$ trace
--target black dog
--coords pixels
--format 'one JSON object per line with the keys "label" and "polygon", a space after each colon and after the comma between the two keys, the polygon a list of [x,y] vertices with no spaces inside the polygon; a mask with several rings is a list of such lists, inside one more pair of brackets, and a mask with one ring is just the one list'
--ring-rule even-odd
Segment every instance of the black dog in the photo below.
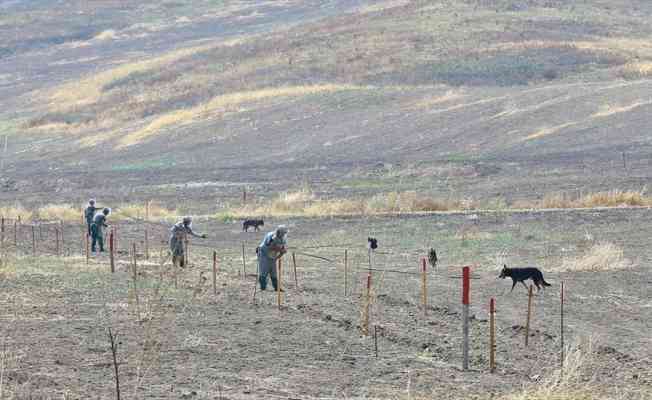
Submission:
{"label": "black dog", "polygon": [[523,268],[508,268],[505,264],[499,277],[499,278],[503,278],[510,277],[513,281],[512,289],[510,291],[511,293],[518,282],[522,283],[528,290],[528,286],[523,282],[528,279],[532,280],[536,286],[538,292],[541,288],[540,285],[544,287],[551,285],[545,281],[542,272],[538,269],[533,267]]}
{"label": "black dog", "polygon": [[264,226],[264,222],[261,218],[261,220],[259,220],[248,219],[243,222],[243,231],[248,232],[248,227],[252,227],[256,230],[254,231],[259,231],[259,226]]}
{"label": "black dog", "polygon": [[368,247],[373,250],[377,249],[378,247],[378,243],[377,239],[369,237],[368,240]]}

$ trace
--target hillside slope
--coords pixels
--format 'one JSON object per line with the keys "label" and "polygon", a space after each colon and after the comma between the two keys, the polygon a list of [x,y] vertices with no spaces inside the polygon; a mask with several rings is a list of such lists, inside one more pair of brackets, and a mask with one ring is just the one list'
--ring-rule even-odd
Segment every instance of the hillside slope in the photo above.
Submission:
{"label": "hillside slope", "polygon": [[[78,198],[80,190],[91,193],[107,186],[121,188],[135,196],[149,196],[167,185],[191,181],[213,183],[213,188],[199,197],[232,196],[245,183],[265,186],[260,191],[280,189],[310,181],[327,193],[365,193],[392,188],[481,195],[537,196],[544,192],[578,187],[589,190],[617,187],[641,188],[649,182],[652,139],[650,128],[652,57],[651,4],[643,1],[594,1],[570,4],[547,1],[385,1],[368,7],[360,2],[296,2],[280,7],[264,3],[224,14],[221,21],[231,32],[202,30],[202,24],[175,27],[192,17],[168,18],[171,28],[149,33],[148,48],[136,41],[109,40],[105,46],[89,45],[95,54],[110,58],[113,65],[92,73],[79,66],[88,54],[81,45],[71,55],[75,73],[59,73],[48,67],[26,86],[28,94],[12,101],[13,112],[3,113],[5,131],[13,132],[6,172],[12,177],[13,196],[29,198],[38,192],[57,191],[62,199]],[[16,68],[16,58],[2,61],[4,68]],[[37,52],[27,54],[35,59],[51,57]],[[259,25],[240,22],[250,19],[261,21]],[[184,45],[171,48],[171,38]],[[57,74],[54,84],[45,76]]]}

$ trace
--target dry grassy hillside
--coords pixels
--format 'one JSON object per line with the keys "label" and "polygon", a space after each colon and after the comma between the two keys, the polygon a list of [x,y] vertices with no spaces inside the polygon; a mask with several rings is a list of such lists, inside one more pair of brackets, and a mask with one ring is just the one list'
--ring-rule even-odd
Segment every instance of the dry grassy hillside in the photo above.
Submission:
{"label": "dry grassy hillside", "polygon": [[[652,50],[649,23],[652,5],[642,1],[589,1],[578,3],[547,1],[383,1],[371,6],[342,1],[338,12],[325,12],[320,20],[290,26],[279,23],[269,31],[214,37],[150,56],[122,63],[117,55],[112,66],[30,92],[17,119],[5,114],[4,131],[22,133],[13,140],[11,163],[20,181],[22,171],[32,176],[46,167],[60,172],[64,187],[91,189],[96,178],[122,186],[127,179],[131,186],[201,181],[262,184],[271,180],[290,186],[319,179],[363,193],[370,179],[375,189],[405,185],[419,189],[506,193],[523,190],[525,197],[576,186],[594,189],[621,187],[639,189],[649,181],[649,121]],[[244,10],[226,15],[224,21],[240,21]],[[308,2],[291,2],[287,9],[315,6]],[[251,16],[268,6],[245,8]]]}

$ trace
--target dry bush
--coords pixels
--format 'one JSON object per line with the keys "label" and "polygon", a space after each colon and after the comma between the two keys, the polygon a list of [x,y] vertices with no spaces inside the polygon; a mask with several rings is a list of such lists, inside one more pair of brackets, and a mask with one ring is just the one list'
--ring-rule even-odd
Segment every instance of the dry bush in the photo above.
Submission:
{"label": "dry bush", "polygon": [[579,199],[576,203],[578,207],[586,207],[586,208],[603,206],[601,207],[628,206],[648,206],[652,205],[652,198],[646,196],[644,190],[638,191],[633,191],[611,190],[612,191],[592,193],[585,195]]}
{"label": "dry bush", "polygon": [[8,206],[0,207],[0,215],[6,219],[16,220],[20,217],[23,221],[31,220],[33,216],[33,212],[28,210],[18,204],[14,206]]}
{"label": "dry bush", "polygon": [[610,242],[603,242],[592,245],[582,256],[564,259],[560,266],[551,268],[561,271],[604,271],[630,268],[634,266],[632,262],[624,256],[622,248]]}
{"label": "dry bush", "polygon": [[558,368],[545,375],[534,386],[525,388],[520,392],[506,396],[501,400],[589,400],[600,399],[594,390],[594,378],[591,374],[594,366],[595,359],[594,344],[594,337],[586,337],[577,340],[566,347],[563,370]]}
{"label": "dry bush", "polygon": [[614,189],[614,190],[590,193],[574,197],[570,194],[561,192],[547,194],[540,200],[535,201],[525,200],[519,200],[512,203],[511,209],[557,209],[580,208],[611,207],[634,206],[652,206],[652,197],[645,194],[645,189],[638,191],[626,191]]}
{"label": "dry bush", "polygon": [[36,215],[40,220],[59,221],[74,222],[81,221],[82,210],[73,206],[70,204],[50,204],[40,208],[36,211]]}

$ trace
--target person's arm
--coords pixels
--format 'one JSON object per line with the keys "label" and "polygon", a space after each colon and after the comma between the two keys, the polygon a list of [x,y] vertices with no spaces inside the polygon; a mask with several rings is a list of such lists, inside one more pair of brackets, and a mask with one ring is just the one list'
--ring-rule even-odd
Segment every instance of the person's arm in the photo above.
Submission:
{"label": "person's arm", "polygon": [[193,228],[187,227],[187,232],[192,236],[199,238],[205,238],[208,236],[205,234],[197,234],[191,229]]}

